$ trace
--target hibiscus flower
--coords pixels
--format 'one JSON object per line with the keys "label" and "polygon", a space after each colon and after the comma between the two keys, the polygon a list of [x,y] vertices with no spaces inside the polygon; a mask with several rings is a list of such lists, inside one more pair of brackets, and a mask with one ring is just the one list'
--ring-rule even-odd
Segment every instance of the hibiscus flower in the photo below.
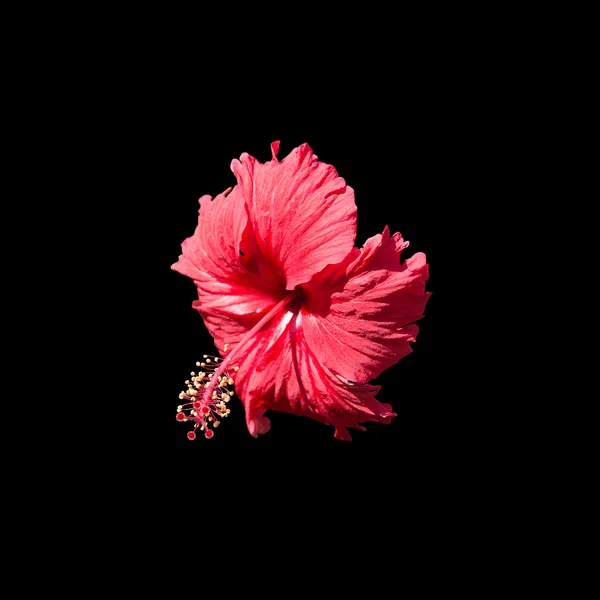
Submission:
{"label": "hibiscus flower", "polygon": [[421,318],[429,294],[424,291],[429,271],[424,253],[418,253],[401,263],[400,254],[408,245],[398,232],[391,236],[388,228],[368,240],[362,249],[354,248],[357,221],[354,193],[331,165],[320,162],[306,143],[278,161],[279,142],[272,143],[272,160],[263,164],[245,153],[231,165],[238,183],[213,199],[209,196],[200,197],[199,223],[193,236],[183,241],[181,257],[172,268],[195,281],[199,299],[193,303],[214,339],[221,357],[206,355],[180,395],[177,420],[194,422],[188,438],[195,439],[197,427],[209,438],[229,410],[233,384],[244,406],[249,432],[255,437],[270,430],[266,410],[277,410],[311,418],[334,426],[336,438],[351,440],[347,427],[365,430],[361,423],[374,421],[388,424],[393,416],[392,407],[375,399],[380,387],[367,383],[408,354],[419,330],[414,323]]}

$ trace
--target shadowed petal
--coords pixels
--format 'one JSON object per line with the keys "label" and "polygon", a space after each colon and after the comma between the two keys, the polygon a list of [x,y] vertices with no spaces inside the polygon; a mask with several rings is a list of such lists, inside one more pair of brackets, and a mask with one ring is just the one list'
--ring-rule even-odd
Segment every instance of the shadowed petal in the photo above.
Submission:
{"label": "shadowed petal", "polygon": [[173,269],[193,279],[198,289],[199,300],[193,303],[194,308],[200,311],[211,334],[216,340],[217,347],[222,349],[221,338],[226,337],[233,341],[254,325],[259,318],[280,300],[286,284],[281,275],[269,268],[264,261],[249,250],[255,245],[248,223],[247,213],[244,199],[236,188],[228,195],[229,189],[212,200],[210,196],[201,197],[198,225],[193,235],[182,243],[182,254]]}
{"label": "shadowed petal", "polygon": [[[424,291],[428,270],[424,253],[418,253],[401,264],[400,253],[408,245],[398,233],[390,237],[387,226],[382,235],[377,235],[367,241],[360,253],[354,255],[342,274],[339,269],[331,275],[332,269],[317,278],[307,286],[308,300],[305,305],[303,323],[307,343],[323,364],[351,380],[365,384],[412,351],[409,342],[414,342],[419,330],[413,323],[422,317],[425,305],[430,294]],[[323,310],[322,298],[331,293],[331,301],[327,311]]]}

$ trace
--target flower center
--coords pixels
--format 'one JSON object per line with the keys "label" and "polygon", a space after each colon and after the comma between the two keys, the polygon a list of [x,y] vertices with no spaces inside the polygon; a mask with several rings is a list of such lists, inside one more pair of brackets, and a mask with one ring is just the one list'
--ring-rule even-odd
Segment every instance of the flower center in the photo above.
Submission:
{"label": "flower center", "polygon": [[[194,421],[194,427],[187,435],[188,439],[195,440],[197,428],[205,432],[205,437],[209,439],[214,436],[214,429],[220,425],[219,417],[227,417],[230,413],[227,404],[234,394],[228,387],[234,383],[233,378],[228,372],[236,358],[251,341],[258,332],[293,300],[299,296],[295,293],[288,295],[275,306],[248,332],[244,336],[232,351],[223,359],[210,355],[204,355],[204,361],[195,364],[203,369],[198,374],[191,372],[192,379],[185,382],[188,387],[187,391],[180,392],[179,399],[187,401],[178,406],[176,418],[180,422]],[[232,370],[236,373],[240,367],[234,366]],[[228,344],[225,344],[224,353],[228,352]]]}

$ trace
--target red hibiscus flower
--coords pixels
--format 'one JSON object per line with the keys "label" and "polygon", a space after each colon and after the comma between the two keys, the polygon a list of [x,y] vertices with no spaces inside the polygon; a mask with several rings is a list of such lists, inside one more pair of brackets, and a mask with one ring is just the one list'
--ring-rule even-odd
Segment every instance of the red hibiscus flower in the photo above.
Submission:
{"label": "red hibiscus flower", "polygon": [[222,358],[206,355],[198,374],[193,371],[177,413],[178,421],[193,421],[194,429],[187,434],[193,440],[198,426],[209,439],[222,418],[228,415],[233,382],[245,408],[248,429],[254,437],[270,430],[266,410],[277,410],[308,417],[334,426],[336,438],[351,440],[347,427],[364,430],[360,423],[371,421],[387,423],[395,416],[390,405],[375,400],[379,387],[367,383],[412,351],[409,342],[415,341],[419,328],[413,323],[421,318],[429,294],[424,291],[428,273],[425,255],[419,252],[401,264],[400,254],[408,245],[398,232],[391,236],[388,228],[368,240],[362,249],[353,248],[356,232],[356,209],[353,192],[332,166],[319,162],[308,145],[299,146],[281,161],[277,160],[279,141],[271,144],[273,159],[263,164],[245,153],[231,164],[238,183],[213,199],[209,196],[200,197],[199,223],[193,236],[183,241],[181,257],[171,268],[195,280],[199,299],[193,303],[214,339]]}

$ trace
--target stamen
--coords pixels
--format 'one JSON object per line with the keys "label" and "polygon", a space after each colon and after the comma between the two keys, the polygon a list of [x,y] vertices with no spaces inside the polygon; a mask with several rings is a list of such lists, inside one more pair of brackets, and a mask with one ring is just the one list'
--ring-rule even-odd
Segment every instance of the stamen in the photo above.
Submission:
{"label": "stamen", "polygon": [[[214,429],[220,425],[220,419],[228,416],[230,412],[225,403],[229,401],[232,393],[228,386],[233,384],[233,380],[223,367],[222,360],[218,357],[210,355],[204,355],[205,362],[196,362],[197,366],[201,366],[204,370],[197,373],[191,372],[192,380],[186,380],[187,390],[180,393],[179,398],[185,402],[177,407],[176,419],[180,422],[193,421],[193,429],[187,433],[188,439],[193,440],[197,437],[196,431],[198,428],[205,433],[206,439],[211,439],[214,435]],[[202,394],[198,394],[198,390],[202,390]],[[202,385],[203,380],[208,382]]]}

